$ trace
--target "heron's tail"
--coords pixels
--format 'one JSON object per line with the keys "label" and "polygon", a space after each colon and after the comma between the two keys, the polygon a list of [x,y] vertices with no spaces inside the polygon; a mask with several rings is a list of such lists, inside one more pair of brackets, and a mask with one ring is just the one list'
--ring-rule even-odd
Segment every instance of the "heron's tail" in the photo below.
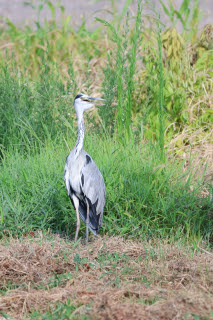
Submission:
{"label": "heron's tail", "polygon": [[94,235],[97,235],[98,234],[98,230],[94,229],[89,223],[89,228]]}

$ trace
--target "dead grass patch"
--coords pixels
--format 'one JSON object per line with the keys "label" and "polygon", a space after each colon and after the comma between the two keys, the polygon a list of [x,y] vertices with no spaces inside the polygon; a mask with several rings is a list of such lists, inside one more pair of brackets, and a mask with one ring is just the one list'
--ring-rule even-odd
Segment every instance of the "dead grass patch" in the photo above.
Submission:
{"label": "dead grass patch", "polygon": [[[121,237],[102,237],[92,238],[88,248],[83,243],[73,247],[74,243],[63,240],[57,236],[51,236],[47,238],[43,238],[42,234],[36,234],[33,238],[20,241],[12,238],[6,246],[2,241],[0,247],[0,285],[2,289],[7,289],[9,283],[17,286],[17,288],[3,292],[0,297],[0,310],[20,319],[34,310],[39,310],[46,313],[58,302],[66,303],[69,298],[77,308],[74,312],[75,317],[80,317],[83,313],[94,319],[184,319],[188,313],[188,319],[193,319],[193,315],[211,317],[213,308],[213,253],[205,251],[195,252],[191,249],[175,244],[157,242],[152,244],[148,243],[126,240]],[[55,275],[67,274],[71,274],[71,278],[65,278],[54,286],[50,284]],[[89,309],[83,308],[87,305],[91,305]]]}
{"label": "dead grass patch", "polygon": [[[204,182],[209,183],[213,183],[213,143],[212,145],[213,139],[213,129],[208,131],[209,128],[205,127],[201,127],[192,133],[185,128],[181,133],[176,135],[172,140],[169,146],[169,150],[173,152],[176,151],[179,153],[179,158],[186,160],[184,168],[186,170],[189,166],[194,169],[195,173],[194,179],[196,180],[203,176]],[[179,140],[182,141],[182,147],[178,147],[174,148],[175,143]],[[183,141],[188,141],[189,143],[187,144]],[[198,141],[198,137],[200,137],[200,141]],[[204,134],[205,131],[209,132]]]}

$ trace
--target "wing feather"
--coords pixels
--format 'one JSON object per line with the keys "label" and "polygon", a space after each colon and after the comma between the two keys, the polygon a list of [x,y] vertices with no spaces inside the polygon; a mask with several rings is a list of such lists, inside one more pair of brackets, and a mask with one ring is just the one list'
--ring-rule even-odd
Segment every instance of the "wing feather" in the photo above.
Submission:
{"label": "wing feather", "polygon": [[93,228],[98,231],[102,224],[103,212],[105,201],[106,194],[105,190],[105,186],[103,178],[97,166],[94,161],[90,158],[89,162],[87,157],[86,163],[81,171],[81,188],[84,195],[89,204],[90,210],[89,217],[90,223]]}

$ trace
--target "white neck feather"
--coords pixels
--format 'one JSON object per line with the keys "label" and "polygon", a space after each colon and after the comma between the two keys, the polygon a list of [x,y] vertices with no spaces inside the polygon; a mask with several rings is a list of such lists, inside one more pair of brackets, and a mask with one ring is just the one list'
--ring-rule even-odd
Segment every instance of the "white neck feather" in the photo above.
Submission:
{"label": "white neck feather", "polygon": [[78,136],[75,148],[75,157],[77,158],[79,154],[83,148],[84,138],[84,126],[83,115],[83,111],[82,113],[78,113],[77,115],[78,123]]}

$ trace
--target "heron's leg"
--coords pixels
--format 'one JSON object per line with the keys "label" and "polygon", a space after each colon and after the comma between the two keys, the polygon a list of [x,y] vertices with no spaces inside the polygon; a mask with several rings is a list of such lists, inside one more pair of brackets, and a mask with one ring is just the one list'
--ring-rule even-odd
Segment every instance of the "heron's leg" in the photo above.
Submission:
{"label": "heron's leg", "polygon": [[80,220],[78,206],[76,209],[76,215],[77,219],[76,226],[75,241],[76,243],[77,240],[80,227]]}
{"label": "heron's leg", "polygon": [[88,234],[89,220],[89,204],[87,200],[86,199],[87,206],[87,210],[86,225],[86,245],[88,245]]}
{"label": "heron's leg", "polygon": [[76,226],[75,241],[76,242],[77,240],[80,227],[80,223],[79,210],[79,201],[77,197],[75,196],[73,196],[73,200],[76,211],[76,219],[77,217]]}

